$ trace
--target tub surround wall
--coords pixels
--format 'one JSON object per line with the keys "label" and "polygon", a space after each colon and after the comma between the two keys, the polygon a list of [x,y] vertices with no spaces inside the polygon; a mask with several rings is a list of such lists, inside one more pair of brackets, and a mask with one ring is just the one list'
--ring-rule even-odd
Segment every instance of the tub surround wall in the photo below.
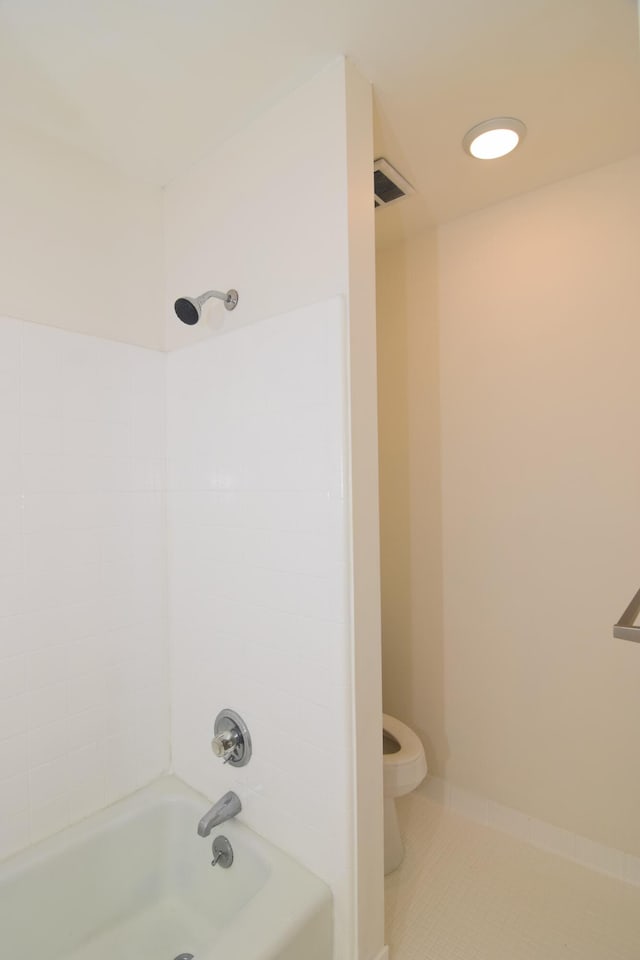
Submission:
{"label": "tub surround wall", "polygon": [[[172,726],[173,761],[176,774],[212,799],[233,788],[243,800],[242,820],[328,881],[333,886],[339,923],[345,924],[343,901],[350,896],[351,816],[346,804],[351,773],[349,709],[348,705],[350,612],[345,456],[346,426],[344,396],[345,318],[341,299],[274,318],[168,356],[168,414]],[[214,758],[210,746],[215,715],[225,705],[240,712],[252,734],[253,756],[247,768],[235,769]]]}
{"label": "tub surround wall", "polygon": [[0,857],[41,838],[123,796],[167,769],[169,759],[166,669],[164,466],[164,421],[165,357],[159,353],[0,317]]}
{"label": "tub surround wall", "polygon": [[168,767],[166,672],[164,465],[164,356],[113,341],[162,347],[162,191],[129,180],[117,171],[67,145],[4,119],[0,170],[0,470],[0,857],[33,842],[132,790]]}

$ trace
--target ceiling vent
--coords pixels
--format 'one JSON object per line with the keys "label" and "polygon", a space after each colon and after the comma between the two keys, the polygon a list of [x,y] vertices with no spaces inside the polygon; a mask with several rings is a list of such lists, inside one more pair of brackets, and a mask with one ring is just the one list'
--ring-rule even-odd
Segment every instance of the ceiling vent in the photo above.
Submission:
{"label": "ceiling vent", "polygon": [[401,174],[382,157],[374,161],[374,191],[375,207],[387,206],[415,192],[415,190]]}

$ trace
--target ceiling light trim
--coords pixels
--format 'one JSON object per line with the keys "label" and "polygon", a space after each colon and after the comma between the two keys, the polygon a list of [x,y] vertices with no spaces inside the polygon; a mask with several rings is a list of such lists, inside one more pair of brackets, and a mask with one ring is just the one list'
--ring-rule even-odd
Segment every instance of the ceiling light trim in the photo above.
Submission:
{"label": "ceiling light trim", "polygon": [[[462,144],[465,152],[475,159],[497,159],[512,152],[522,143],[526,135],[527,129],[522,121],[513,117],[495,117],[474,125],[463,137]],[[478,152],[474,152],[474,143],[486,134],[499,131],[508,131],[515,134],[516,138],[511,145],[498,149],[493,153]]]}

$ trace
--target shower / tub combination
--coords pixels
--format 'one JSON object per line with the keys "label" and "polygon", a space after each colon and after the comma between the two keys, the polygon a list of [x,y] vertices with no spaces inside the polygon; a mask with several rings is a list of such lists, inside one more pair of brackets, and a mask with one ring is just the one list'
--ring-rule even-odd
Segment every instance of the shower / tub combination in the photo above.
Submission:
{"label": "shower / tub combination", "polygon": [[[243,803],[234,791],[227,791],[212,808],[210,800],[173,776],[163,776],[137,792],[5,860],[0,866],[0,953],[15,960],[164,960],[220,960],[232,957],[253,960],[331,960],[333,948],[333,903],[328,884],[238,820]],[[242,717],[226,708],[215,719],[212,753],[229,770],[246,766],[252,755],[252,739]],[[221,299],[229,311],[239,302],[236,290],[223,294],[213,290],[195,298],[182,298],[176,302],[176,313],[189,326],[199,321],[203,304],[210,298]]]}
{"label": "shower / tub combination", "polygon": [[2,933],[2,955],[17,960],[157,960],[172,960],[180,956],[209,960],[236,957],[248,960],[330,960],[332,945],[332,911],[330,894],[326,884],[236,820],[223,826],[235,853],[231,869],[212,868],[210,844],[197,835],[196,824],[208,801],[173,777],[163,778],[128,798],[5,862],[0,869],[0,929]]}

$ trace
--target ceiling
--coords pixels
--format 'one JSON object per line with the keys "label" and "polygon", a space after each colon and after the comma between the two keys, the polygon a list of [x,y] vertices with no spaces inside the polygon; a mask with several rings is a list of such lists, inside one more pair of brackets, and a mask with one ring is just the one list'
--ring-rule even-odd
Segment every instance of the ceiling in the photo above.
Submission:
{"label": "ceiling", "polygon": [[[384,155],[417,189],[416,195],[376,214],[379,237],[385,243],[514,195],[640,151],[640,50],[635,0],[314,0],[73,0],[0,0],[0,116],[37,128],[104,159],[133,176],[159,185],[167,182],[337,55],[345,52],[374,84],[376,155]],[[498,115],[517,116],[528,125],[527,141],[512,156],[491,162],[474,161],[461,150],[462,135],[474,123]]]}

